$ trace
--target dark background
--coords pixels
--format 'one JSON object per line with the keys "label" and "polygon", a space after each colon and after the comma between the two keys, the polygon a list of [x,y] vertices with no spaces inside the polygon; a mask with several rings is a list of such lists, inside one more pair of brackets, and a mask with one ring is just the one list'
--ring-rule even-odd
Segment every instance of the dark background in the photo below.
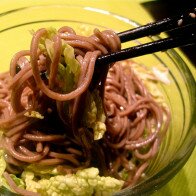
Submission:
{"label": "dark background", "polygon": [[[181,13],[185,10],[189,9],[190,8],[196,8],[196,0],[158,0],[156,1],[151,1],[143,3],[142,4],[142,5],[154,18],[156,20],[162,19],[166,17]],[[192,62],[196,68],[196,45],[192,46],[190,46],[182,47],[181,49]]]}

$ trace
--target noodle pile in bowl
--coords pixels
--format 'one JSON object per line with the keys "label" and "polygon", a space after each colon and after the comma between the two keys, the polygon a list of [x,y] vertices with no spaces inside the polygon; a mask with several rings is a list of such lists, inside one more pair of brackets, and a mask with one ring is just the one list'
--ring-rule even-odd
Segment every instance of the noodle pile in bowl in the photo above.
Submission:
{"label": "noodle pile in bowl", "polygon": [[[85,168],[94,167],[99,168],[100,174],[104,176],[110,176],[124,181],[124,187],[132,186],[139,182],[151,159],[156,155],[162,140],[169,126],[170,116],[168,109],[157,102],[145,86],[143,82],[134,71],[132,67],[134,63],[130,60],[115,63],[109,70],[107,77],[102,78],[101,86],[94,89],[89,88],[93,76],[96,59],[100,55],[120,50],[121,46],[118,36],[111,30],[101,32],[96,28],[93,35],[89,37],[78,35],[70,27],[62,27],[58,31],[41,29],[34,33],[30,49],[18,52],[12,59],[9,73],[0,73],[0,127],[3,131],[0,147],[5,151],[6,169],[4,177],[15,192],[24,195],[35,194],[16,186],[8,174],[14,174],[20,176],[26,166],[32,164],[39,166],[53,166],[57,168],[58,173],[65,174],[74,173]],[[86,112],[89,96],[94,96],[101,108],[97,113],[103,112],[102,119],[103,132],[96,140],[92,127],[83,118],[84,113],[91,115],[91,108]],[[65,59],[64,48],[68,47],[67,53],[73,49],[73,53]],[[69,61],[75,63],[76,67],[68,68]]]}

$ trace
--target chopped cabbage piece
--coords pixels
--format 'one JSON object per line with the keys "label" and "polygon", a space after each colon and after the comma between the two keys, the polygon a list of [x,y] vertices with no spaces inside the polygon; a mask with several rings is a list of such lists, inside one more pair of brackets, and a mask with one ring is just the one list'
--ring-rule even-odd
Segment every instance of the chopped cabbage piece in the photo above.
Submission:
{"label": "chopped cabbage piece", "polygon": [[28,117],[42,119],[44,119],[44,116],[37,111],[29,111],[24,114],[24,115]]}
{"label": "chopped cabbage piece", "polygon": [[[53,89],[56,91],[63,93],[67,93],[73,90],[76,86],[79,77],[80,71],[80,66],[79,62],[75,59],[74,48],[69,45],[63,40],[60,41],[62,41],[61,54],[61,58],[60,62],[58,66],[57,75],[58,84],[56,87],[54,83]],[[52,40],[52,38],[56,32],[57,31],[53,28],[48,28],[47,31],[48,32],[45,37],[43,36],[40,41],[39,48],[44,54],[48,55],[51,61],[53,60],[54,52],[54,43]],[[47,78],[49,73],[47,73]]]}
{"label": "chopped cabbage piece", "polygon": [[4,156],[4,154],[3,150],[0,150],[0,186],[4,185],[5,187],[5,180],[2,176],[3,172],[4,172],[6,167],[6,163],[3,156]]}
{"label": "chopped cabbage piece", "polygon": [[85,108],[83,116],[83,122],[84,126],[89,127],[87,128],[92,128],[94,133],[94,140],[98,140],[102,138],[106,130],[106,127],[105,122],[106,118],[103,107],[102,102],[102,100],[99,94],[99,92],[98,90],[94,90],[92,93],[88,92],[87,93],[86,99],[85,102]]}
{"label": "chopped cabbage piece", "polygon": [[41,176],[43,175],[44,176],[57,175],[58,173],[57,168],[54,166],[39,166],[38,168],[36,164],[30,164],[24,169],[27,170],[34,172],[34,174]]}
{"label": "chopped cabbage piece", "polygon": [[158,79],[162,82],[166,84],[170,84],[170,81],[168,77],[168,70],[163,70],[165,71],[160,70],[155,67],[153,67],[152,70],[154,74],[157,78]]}
{"label": "chopped cabbage piece", "polygon": [[52,196],[50,195],[57,196],[65,196],[63,195],[70,196],[86,196],[95,195],[97,196],[102,195],[107,195],[107,196],[111,195],[115,192],[120,190],[124,182],[111,177],[103,177],[99,176],[99,170],[96,168],[89,168],[81,170],[80,170],[75,174],[59,175],[48,178],[42,178],[41,180],[37,180],[33,172],[29,170],[24,171],[22,175],[22,179],[23,179],[26,185],[26,189],[32,191],[39,193],[43,196]]}

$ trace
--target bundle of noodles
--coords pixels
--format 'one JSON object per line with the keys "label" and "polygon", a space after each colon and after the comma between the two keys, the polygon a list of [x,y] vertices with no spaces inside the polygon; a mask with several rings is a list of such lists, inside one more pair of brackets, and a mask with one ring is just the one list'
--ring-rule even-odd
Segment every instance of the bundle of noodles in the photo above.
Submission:
{"label": "bundle of noodles", "polygon": [[107,120],[106,122],[107,130],[105,138],[110,152],[110,169],[114,176],[121,177],[127,173],[125,186],[131,185],[133,186],[139,179],[147,167],[150,161],[156,154],[159,148],[160,143],[168,128],[170,119],[170,114],[167,109],[157,104],[142,82],[133,71],[131,64],[134,63],[129,60],[122,62],[118,62],[110,69],[106,80],[105,89],[104,105],[107,115]]}
{"label": "bundle of noodles", "polygon": [[[120,41],[118,37],[114,32],[109,30],[101,32],[95,28],[94,35],[87,37],[77,35],[72,28],[64,27],[57,31],[51,30],[41,29],[34,33],[30,50],[18,52],[11,61],[10,73],[1,74],[0,83],[0,128],[4,131],[0,147],[4,149],[6,153],[5,157],[7,164],[6,169],[8,173],[20,174],[27,165],[34,164],[44,166],[55,166],[60,173],[73,173],[80,169],[92,166],[99,167],[100,171],[102,175],[110,175],[125,180],[125,187],[136,183],[145,169],[148,165],[148,161],[153,158],[156,154],[162,138],[168,128],[169,120],[169,112],[161,106],[158,105],[137,76],[136,76],[131,68],[131,61],[121,62],[116,63],[109,71],[105,84],[104,98],[102,103],[106,114],[106,132],[103,138],[98,138],[101,140],[94,140],[92,128],[84,125],[81,117],[86,107],[85,101],[88,96],[90,83],[93,75],[95,62],[99,55],[120,50]],[[13,187],[13,183],[6,172],[4,176],[16,192],[27,195],[30,194]],[[122,173],[127,173],[126,179],[123,177]],[[70,60],[74,67],[69,66]]]}

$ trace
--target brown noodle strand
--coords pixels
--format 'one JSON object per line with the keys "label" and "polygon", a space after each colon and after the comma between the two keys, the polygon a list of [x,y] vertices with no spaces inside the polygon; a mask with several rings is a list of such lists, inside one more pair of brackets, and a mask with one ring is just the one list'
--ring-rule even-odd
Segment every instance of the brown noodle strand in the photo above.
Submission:
{"label": "brown noodle strand", "polygon": [[11,188],[17,193],[22,195],[25,196],[40,196],[40,194],[30,191],[28,191],[18,187],[7,172],[4,172],[3,175]]}
{"label": "brown noodle strand", "polygon": [[50,70],[49,81],[49,87],[52,88],[53,88],[55,81],[56,76],[57,78],[58,65],[61,55],[61,47],[62,45],[61,40],[59,36],[55,36],[54,39],[54,55],[50,68],[51,66]]}
{"label": "brown noodle strand", "polygon": [[63,140],[65,137],[62,135],[39,135],[41,136],[37,135],[29,134],[25,134],[24,133],[23,138],[30,140],[39,142],[48,141],[56,141]]}
{"label": "brown noodle strand", "polygon": [[78,160],[74,158],[73,154],[67,154],[52,152],[50,152],[49,155],[51,157],[62,159],[68,160],[69,161],[74,164],[74,165],[79,166],[80,164]]}
{"label": "brown noodle strand", "polygon": [[30,55],[30,51],[28,50],[23,50],[21,51],[20,51],[14,55],[14,56],[11,61],[10,66],[10,76],[14,77],[16,74],[16,69],[17,63],[20,58],[28,55],[29,56]]}
{"label": "brown noodle strand", "polygon": [[66,161],[64,159],[52,158],[50,159],[44,159],[37,162],[36,164],[43,166],[45,166],[58,165],[63,163]]}

